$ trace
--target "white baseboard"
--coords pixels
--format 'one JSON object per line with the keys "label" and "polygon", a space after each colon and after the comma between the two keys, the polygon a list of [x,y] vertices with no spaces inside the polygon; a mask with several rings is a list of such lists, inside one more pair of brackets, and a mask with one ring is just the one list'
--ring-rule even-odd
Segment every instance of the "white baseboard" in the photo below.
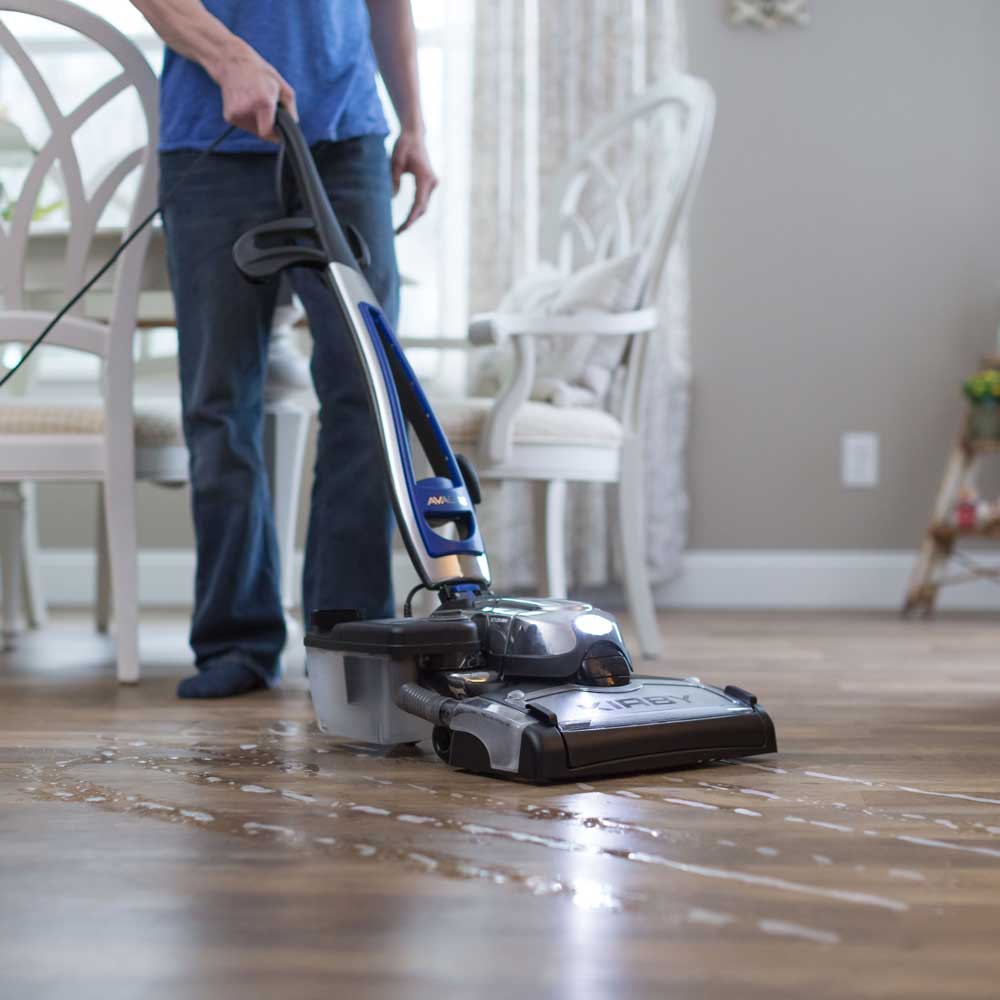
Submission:
{"label": "white baseboard", "polygon": [[[195,560],[193,551],[186,549],[146,549],[139,552],[139,595],[142,606],[168,608],[187,607],[193,604]],[[96,557],[91,549],[43,549],[38,557],[46,600],[54,607],[89,607],[94,603]],[[393,561],[394,578],[399,589],[415,584],[417,578],[405,553],[395,553]],[[296,558],[296,581],[301,577],[302,557],[301,551]]]}
{"label": "white baseboard", "polygon": [[[692,550],[685,555],[683,574],[658,592],[658,605],[677,608],[787,608],[892,610],[901,606],[915,554],[906,550]],[[190,550],[144,549],[139,558],[140,602],[148,607],[177,607],[190,605],[193,593],[194,557]],[[46,549],[39,557],[47,597],[52,606],[88,607],[94,600],[94,554],[88,549]],[[943,609],[1000,610],[1000,587],[985,580],[944,589],[939,604]],[[398,590],[417,580],[404,552],[393,558]],[[1000,567],[999,557],[987,554],[979,560],[988,567]]]}
{"label": "white baseboard", "polygon": [[[895,610],[901,607],[917,553],[909,550],[692,550],[685,554],[681,576],[657,592],[658,604],[667,608],[719,608],[852,609]],[[941,589],[938,607],[967,610],[1000,610],[1000,586],[985,580]],[[989,568],[1000,568],[1000,557],[987,552],[976,560]]]}

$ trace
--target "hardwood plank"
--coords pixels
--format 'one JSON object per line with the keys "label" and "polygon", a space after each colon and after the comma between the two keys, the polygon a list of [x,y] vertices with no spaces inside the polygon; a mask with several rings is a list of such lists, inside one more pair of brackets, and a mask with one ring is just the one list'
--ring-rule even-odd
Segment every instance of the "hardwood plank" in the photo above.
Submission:
{"label": "hardwood plank", "polygon": [[227,997],[536,996],[817,996],[994,997],[1000,963],[1000,671],[997,621],[972,615],[912,623],[875,615],[683,613],[663,617],[670,653],[654,670],[755,690],[777,723],[780,753],[774,757],[664,774],[540,788],[452,772],[427,753],[393,756],[337,742],[316,731],[303,678],[295,672],[282,689],[222,704],[179,703],[172,688],[186,668],[182,621],[151,621],[146,630],[146,681],[136,690],[116,686],[107,644],[77,620],[62,620],[0,660],[0,995],[15,997]]}

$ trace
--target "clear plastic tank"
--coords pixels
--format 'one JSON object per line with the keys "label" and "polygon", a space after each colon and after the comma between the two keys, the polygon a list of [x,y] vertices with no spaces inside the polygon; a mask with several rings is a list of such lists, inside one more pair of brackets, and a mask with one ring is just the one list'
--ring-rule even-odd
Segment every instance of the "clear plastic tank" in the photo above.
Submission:
{"label": "clear plastic tank", "polygon": [[411,659],[393,659],[388,656],[330,650],[309,646],[306,659],[313,704],[322,731],[347,739],[384,746],[422,741],[431,737],[431,724],[402,711],[395,705],[395,694],[401,684],[417,680],[417,668]]}

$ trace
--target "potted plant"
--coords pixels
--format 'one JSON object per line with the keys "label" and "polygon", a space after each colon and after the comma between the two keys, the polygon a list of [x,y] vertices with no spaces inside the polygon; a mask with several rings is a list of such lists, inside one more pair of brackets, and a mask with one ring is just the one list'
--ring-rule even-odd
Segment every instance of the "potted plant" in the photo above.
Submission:
{"label": "potted plant", "polygon": [[964,382],[963,390],[971,405],[969,426],[971,439],[976,440],[1000,440],[1000,370],[986,369],[975,374]]}

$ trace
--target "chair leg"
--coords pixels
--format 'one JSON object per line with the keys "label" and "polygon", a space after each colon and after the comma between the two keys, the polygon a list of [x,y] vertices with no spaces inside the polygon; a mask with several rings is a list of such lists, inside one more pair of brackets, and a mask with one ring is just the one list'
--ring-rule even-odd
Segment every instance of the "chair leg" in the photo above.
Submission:
{"label": "chair leg", "polygon": [[20,628],[20,609],[22,566],[23,507],[23,498],[17,483],[4,487],[0,496],[0,570],[2,574],[2,616],[3,646],[5,650],[11,648]]}
{"label": "chair leg", "polygon": [[535,538],[538,587],[542,596],[564,599],[567,595],[565,528],[566,508],[566,482],[562,480],[551,480],[535,484]]}
{"label": "chair leg", "polygon": [[98,486],[97,520],[96,533],[96,576],[95,625],[98,632],[104,634],[109,631],[111,612],[111,578],[109,562],[109,544],[106,517],[105,486],[102,482]]}
{"label": "chair leg", "polygon": [[299,586],[295,570],[295,553],[296,533],[304,457],[310,417],[304,408],[289,402],[270,403],[265,412],[264,451],[273,510],[280,561],[282,601],[286,611],[296,606]]}
{"label": "chair leg", "polygon": [[47,603],[41,577],[40,567],[37,516],[37,498],[36,483],[26,482],[21,485],[24,500],[22,534],[22,563],[23,599],[25,603],[25,614],[28,626],[33,629],[42,628],[47,622]]}
{"label": "chair leg", "polygon": [[105,527],[109,549],[112,598],[115,611],[116,631],[117,671],[119,683],[132,684],[139,682],[137,535],[135,486],[132,470],[128,468],[118,468],[113,453],[104,485]]}
{"label": "chair leg", "polygon": [[643,472],[638,448],[625,448],[622,459],[622,471],[617,508],[618,532],[621,551],[622,570],[628,606],[637,635],[643,657],[654,658],[662,653],[662,637],[657,623],[655,606],[647,567],[644,537],[645,513]]}

